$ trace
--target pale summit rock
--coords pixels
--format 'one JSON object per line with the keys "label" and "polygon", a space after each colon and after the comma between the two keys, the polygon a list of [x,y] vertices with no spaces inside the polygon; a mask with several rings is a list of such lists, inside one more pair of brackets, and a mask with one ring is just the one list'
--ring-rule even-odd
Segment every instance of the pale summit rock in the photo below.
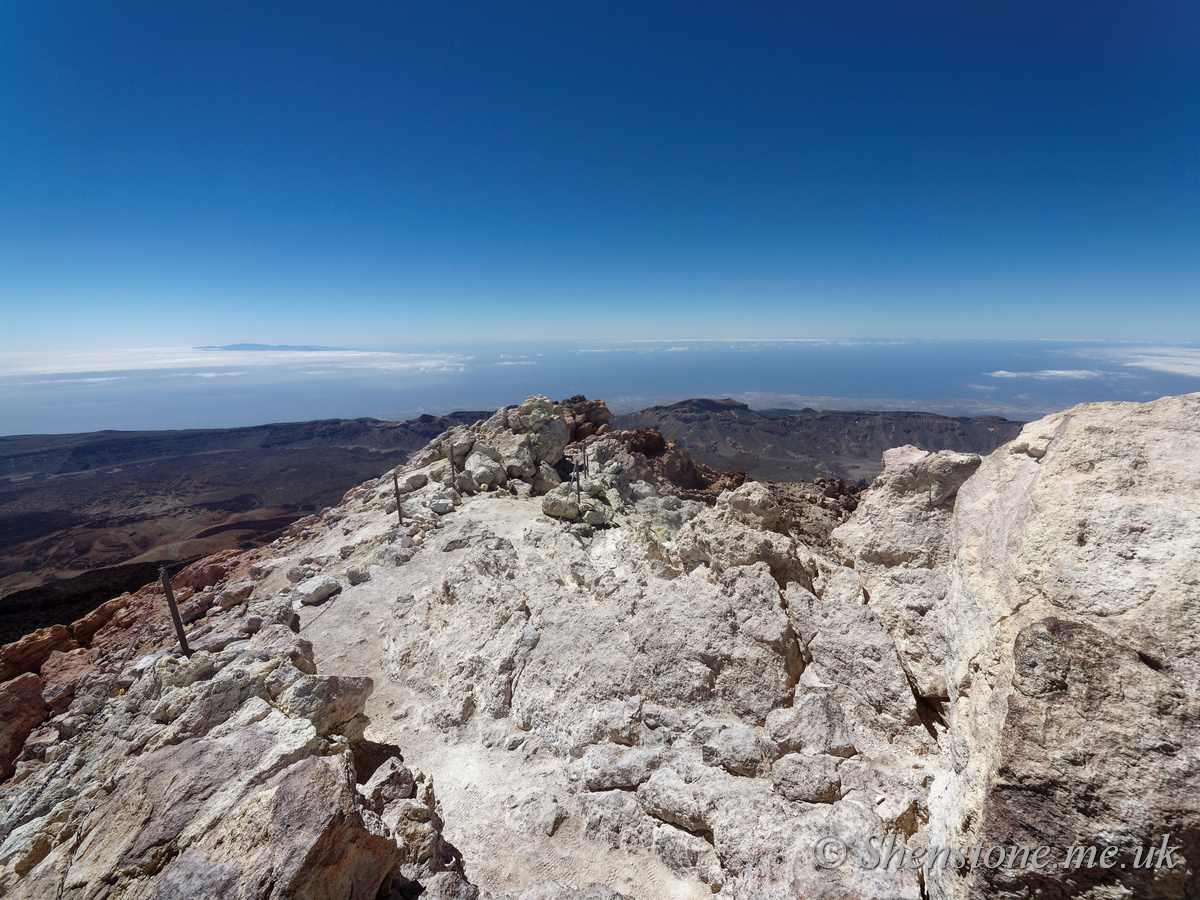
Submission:
{"label": "pale summit rock", "polygon": [[319,605],[342,590],[342,586],[338,580],[326,575],[319,575],[305,581],[296,587],[295,595],[304,605]]}

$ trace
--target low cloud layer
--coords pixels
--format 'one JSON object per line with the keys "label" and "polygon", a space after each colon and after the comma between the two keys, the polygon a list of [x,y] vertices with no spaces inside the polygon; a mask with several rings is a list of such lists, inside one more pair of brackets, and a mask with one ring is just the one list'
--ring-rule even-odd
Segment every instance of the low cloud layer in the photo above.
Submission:
{"label": "low cloud layer", "polygon": [[[0,355],[0,378],[134,371],[197,369],[189,374],[210,377],[219,374],[241,374],[250,369],[281,368],[302,370],[315,368],[438,371],[453,371],[472,358],[461,353],[424,354],[345,350],[321,351],[204,350],[195,348],[146,348],[50,353],[12,353]],[[239,370],[220,373],[221,369]]]}
{"label": "low cloud layer", "polygon": [[1174,374],[1200,378],[1200,351],[1192,350],[1165,350],[1134,354],[1122,364],[1131,367],[1137,367]]}
{"label": "low cloud layer", "polygon": [[1013,372],[1002,370],[983,373],[985,376],[999,378],[1021,378],[1083,380],[1102,377],[1105,373],[1100,371],[1092,370],[1057,370],[1048,369],[1029,372]]}

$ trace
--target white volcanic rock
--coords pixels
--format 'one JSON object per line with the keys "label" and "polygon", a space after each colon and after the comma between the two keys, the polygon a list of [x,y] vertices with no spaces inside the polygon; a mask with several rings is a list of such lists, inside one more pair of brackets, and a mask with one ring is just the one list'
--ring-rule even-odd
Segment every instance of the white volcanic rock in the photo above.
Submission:
{"label": "white volcanic rock", "polygon": [[[1200,589],[1200,472],[1193,462],[1200,433],[1200,394],[1148,402],[1087,404],[1027,425],[1017,440],[989,456],[960,490],[949,543],[951,557],[947,606],[949,722],[959,739],[955,776],[937,802],[939,839],[1055,846],[1096,845],[1129,848],[1114,867],[1072,870],[1069,881],[1074,896],[1178,897],[1197,890],[1196,864],[1200,859],[1200,813],[1195,776],[1200,767]],[[1032,871],[982,870],[971,890],[983,896],[1016,895],[1048,879]],[[1133,867],[1132,848],[1160,845],[1167,834],[1187,865],[1149,870]],[[938,896],[957,896],[952,877],[937,879]]]}
{"label": "white volcanic rock", "polygon": [[299,585],[295,590],[295,596],[305,605],[319,605],[342,590],[342,585],[337,579],[324,575],[320,575],[308,579]]}
{"label": "white volcanic rock", "polygon": [[513,797],[505,804],[505,822],[508,827],[519,833],[532,833],[536,830],[552,837],[560,824],[569,817],[568,810],[560,804],[556,798],[543,790],[534,789]]}
{"label": "white volcanic rock", "polygon": [[[371,701],[397,713],[373,717],[367,737],[409,747],[424,769],[436,770],[452,839],[465,850],[472,879],[492,891],[517,891],[541,878],[578,885],[596,882],[643,897],[738,896],[768,873],[754,841],[773,834],[789,876],[769,875],[782,891],[830,883],[828,873],[810,874],[813,844],[834,821],[866,822],[879,831],[913,820],[909,788],[897,784],[895,801],[839,813],[825,769],[864,746],[909,748],[920,772],[943,772],[949,764],[914,713],[914,700],[885,628],[859,600],[844,609],[842,570],[781,532],[787,518],[758,484],[726,493],[714,508],[657,496],[653,488],[631,484],[616,459],[622,447],[614,441],[591,439],[579,464],[579,506],[604,511],[617,526],[585,541],[541,513],[576,495],[575,479],[553,487],[542,500],[523,501],[506,492],[465,498],[401,567],[373,570],[372,582],[347,590],[336,608],[316,622],[318,655],[342,656],[360,616],[377,623],[384,674]],[[819,797],[822,813],[791,822],[808,800],[791,801],[774,786],[772,763],[804,743],[792,733],[809,723],[815,729],[809,745],[838,755],[814,756],[815,786],[800,787],[800,771],[778,782],[793,794]],[[781,731],[782,751],[763,728],[769,716],[795,708],[804,714]],[[868,895],[883,883],[876,874],[847,871],[839,883]],[[887,877],[899,896],[917,896],[915,877]],[[500,415],[479,426],[479,433],[498,433]],[[874,659],[858,660],[859,645],[877,646]],[[622,861],[615,871],[600,862],[618,851]],[[880,704],[892,713],[883,726],[876,724]],[[827,611],[817,593],[832,584]],[[855,726],[871,733],[869,741],[853,737]],[[803,685],[806,661],[815,674]]]}
{"label": "white volcanic rock", "polygon": [[13,898],[56,896],[61,883],[63,896],[119,896],[123,897],[224,896],[285,897],[321,894],[373,896],[396,878],[460,872],[435,823],[414,851],[415,835],[384,829],[354,789],[356,761],[347,745],[345,725],[358,720],[371,685],[360,679],[314,676],[310,644],[280,625],[267,625],[250,640],[215,654],[197,652],[189,659],[160,650],[118,681],[127,686],[110,699],[80,688],[68,712],[51,720],[60,740],[40,745],[41,759],[26,760],[23,776],[4,785],[5,829],[0,849],[0,888]]}
{"label": "white volcanic rock", "polygon": [[789,800],[810,803],[832,803],[841,798],[841,782],[837,770],[840,759],[824,754],[803,754],[789,753],[775,762],[772,771],[775,789]]}
{"label": "white volcanic rock", "polygon": [[833,547],[843,561],[853,566],[872,611],[888,626],[906,675],[920,696],[936,703],[947,699],[946,595],[948,580],[946,567],[949,557],[948,532],[957,491],[980,465],[979,455],[943,451],[935,455],[907,445],[884,454],[885,470],[860,498],[854,519],[836,528],[831,537]]}
{"label": "white volcanic rock", "polygon": [[788,754],[800,750],[849,758],[856,753],[851,736],[845,726],[841,707],[832,694],[819,690],[799,694],[792,706],[776,708],[767,717],[766,730],[775,755]]}

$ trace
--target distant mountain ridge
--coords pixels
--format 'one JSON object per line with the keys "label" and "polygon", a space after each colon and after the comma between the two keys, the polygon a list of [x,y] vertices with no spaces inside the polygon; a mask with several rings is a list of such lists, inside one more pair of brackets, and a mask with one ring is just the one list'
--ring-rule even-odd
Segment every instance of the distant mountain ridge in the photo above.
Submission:
{"label": "distant mountain ridge", "polygon": [[931,451],[945,449],[986,454],[1015,437],[1024,425],[998,416],[952,417],[917,411],[890,412],[770,409],[756,412],[743,403],[728,398],[721,400],[698,398],[613,417],[613,429],[654,428],[688,452],[695,460],[718,470],[742,470],[761,480],[789,481],[808,480],[817,476],[841,478],[849,482],[870,481],[882,471],[882,453],[888,449],[909,444]]}

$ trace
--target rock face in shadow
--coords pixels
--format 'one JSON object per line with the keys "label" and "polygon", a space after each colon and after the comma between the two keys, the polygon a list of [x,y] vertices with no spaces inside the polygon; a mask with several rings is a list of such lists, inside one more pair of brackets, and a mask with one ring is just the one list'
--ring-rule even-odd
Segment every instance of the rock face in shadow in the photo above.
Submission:
{"label": "rock face in shadow", "polygon": [[[1200,637],[1193,625],[1200,615],[1200,474],[1191,462],[1200,433],[1200,394],[1143,404],[1088,404],[1034,423],[990,456],[898,446],[884,454],[884,470],[822,547],[795,530],[796,509],[769,484],[709,484],[692,500],[652,464],[670,449],[660,434],[604,435],[603,409],[580,398],[558,405],[541,396],[439,436],[399,469],[367,482],[263,549],[220,554],[192,565],[171,579],[195,653],[182,659],[155,586],[113,599],[60,633],[41,633],[0,651],[9,672],[0,700],[28,714],[5,738],[16,751],[1,791],[0,889],[15,897],[64,897],[337,896],[585,900],[633,895],[645,900],[794,898],[1187,898],[1200,892]],[[305,604],[305,584],[338,587],[317,606]],[[994,847],[1019,863],[986,864]]]}

